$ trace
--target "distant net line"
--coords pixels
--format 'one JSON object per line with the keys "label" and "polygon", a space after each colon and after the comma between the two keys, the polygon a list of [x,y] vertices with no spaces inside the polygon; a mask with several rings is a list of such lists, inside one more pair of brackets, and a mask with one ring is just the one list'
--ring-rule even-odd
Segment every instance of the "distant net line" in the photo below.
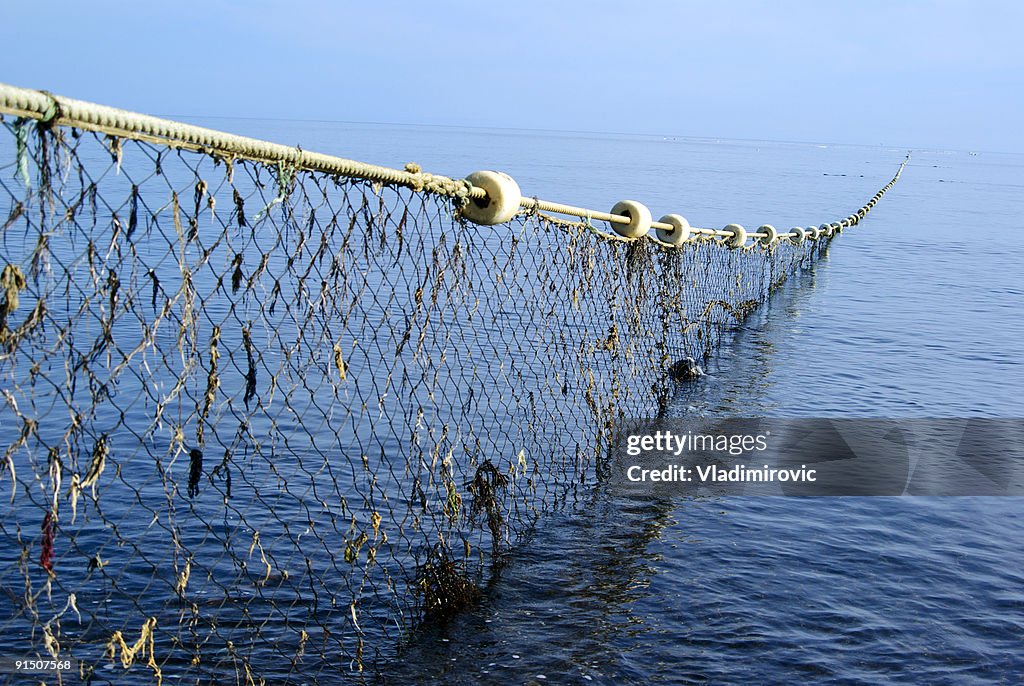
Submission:
{"label": "distant net line", "polygon": [[[647,222],[635,203],[624,214],[581,211],[581,222],[555,218],[563,205],[503,194],[512,187],[488,175],[463,180],[368,165],[349,176],[338,159],[298,150],[230,136],[36,92],[0,85],[0,502],[0,653],[73,658],[83,677],[135,683],[228,679],[235,683],[334,682],[340,665],[357,673],[388,657],[413,627],[454,613],[479,596],[481,586],[544,513],[575,505],[598,479],[613,424],[619,417],[664,414],[683,358],[702,358],[794,271],[811,265],[840,231],[861,221],[903,170],[856,213],[809,229],[695,229],[673,222]],[[515,211],[495,228],[483,229],[466,218],[491,220],[502,201]],[[612,216],[612,232],[592,224]]]}

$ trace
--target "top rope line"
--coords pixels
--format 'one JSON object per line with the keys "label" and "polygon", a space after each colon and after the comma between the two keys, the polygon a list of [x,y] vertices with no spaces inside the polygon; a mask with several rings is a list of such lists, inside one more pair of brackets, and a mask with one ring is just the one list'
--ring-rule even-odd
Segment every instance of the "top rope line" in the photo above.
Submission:
{"label": "top rope line", "polygon": [[404,170],[369,164],[206,128],[55,95],[46,91],[31,90],[0,83],[0,113],[38,120],[49,125],[62,125],[140,141],[196,151],[231,159],[239,158],[406,187],[418,191],[456,197],[465,203],[462,213],[465,218],[478,224],[491,225],[508,221],[520,211],[543,212],[574,216],[582,219],[608,222],[621,239],[647,238],[665,247],[678,247],[701,236],[721,240],[731,248],[744,247],[747,238],[754,238],[767,247],[785,238],[800,243],[825,237],[859,223],[900,177],[909,157],[900,166],[893,178],[856,212],[840,220],[805,229],[796,227],[781,233],[768,223],[751,233],[738,224],[729,224],[721,229],[691,227],[685,218],[677,214],[668,214],[653,222],[650,210],[639,202],[628,200],[618,202],[608,213],[523,196],[516,182],[507,174],[491,171],[475,172],[462,180],[422,172],[417,165],[411,164]]}

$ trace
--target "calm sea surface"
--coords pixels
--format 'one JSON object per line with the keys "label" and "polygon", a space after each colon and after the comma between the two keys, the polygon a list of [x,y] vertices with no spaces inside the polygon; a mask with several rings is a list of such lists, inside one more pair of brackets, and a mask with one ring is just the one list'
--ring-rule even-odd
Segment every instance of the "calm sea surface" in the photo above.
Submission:
{"label": "calm sea surface", "polygon": [[[547,519],[494,583],[480,607],[443,628],[414,637],[388,675],[389,683],[946,683],[1021,683],[1024,667],[1024,500],[1009,498],[782,498],[680,499],[639,504],[596,492],[586,514]],[[856,417],[1024,417],[1024,368],[1019,355],[1024,333],[1024,155],[917,150],[901,180],[862,225],[838,238],[814,271],[783,289],[709,365],[710,377],[680,393],[673,408],[677,414]],[[680,212],[696,225],[805,225],[844,214],[884,184],[907,150],[884,146],[866,147],[533,132],[244,122],[255,133],[391,165],[415,160],[428,169],[459,176],[478,168],[501,168],[515,176],[526,193],[604,209],[620,198],[637,198],[660,213]]]}
{"label": "calm sea surface", "polygon": [[[583,512],[546,518],[490,586],[481,604],[448,624],[413,635],[379,679],[385,683],[850,683],[1021,683],[1024,670],[1024,498],[764,498],[624,500],[596,488]],[[1024,155],[916,150],[901,180],[861,225],[840,235],[813,271],[792,280],[706,365],[709,376],[678,391],[671,411],[677,415],[812,417],[1024,417],[1024,320]],[[395,167],[415,160],[427,171],[456,176],[491,167],[513,174],[526,194],[606,210],[619,198],[646,202],[656,216],[677,211],[698,226],[773,224],[780,229],[819,223],[854,211],[891,177],[907,150],[885,145],[867,147],[613,135],[220,119],[199,124]]]}

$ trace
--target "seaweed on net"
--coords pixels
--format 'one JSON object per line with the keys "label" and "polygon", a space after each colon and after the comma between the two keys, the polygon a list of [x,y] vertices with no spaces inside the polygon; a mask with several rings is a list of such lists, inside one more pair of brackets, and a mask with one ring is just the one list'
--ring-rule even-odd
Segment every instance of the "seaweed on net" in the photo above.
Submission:
{"label": "seaweed on net", "polygon": [[499,471],[492,461],[486,459],[477,469],[472,479],[465,484],[472,497],[469,516],[471,523],[476,524],[481,514],[486,514],[486,525],[491,537],[492,547],[496,553],[504,540],[505,519],[502,508],[502,497],[509,484],[509,478]]}
{"label": "seaweed on net", "polygon": [[426,560],[419,566],[414,584],[421,597],[423,617],[421,621],[428,622],[445,621],[479,600],[481,596],[481,589],[467,574],[465,563],[455,559],[450,549],[441,542],[429,550]]}

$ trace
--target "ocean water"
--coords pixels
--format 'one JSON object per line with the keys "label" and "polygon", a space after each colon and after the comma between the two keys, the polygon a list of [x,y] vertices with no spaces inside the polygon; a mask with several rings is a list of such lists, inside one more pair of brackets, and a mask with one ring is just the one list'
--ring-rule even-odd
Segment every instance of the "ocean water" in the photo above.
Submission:
{"label": "ocean water", "polygon": [[[385,683],[717,683],[962,684],[1019,683],[1024,673],[1024,503],[1016,498],[756,498],[624,500],[597,488],[583,513],[545,519],[488,588],[481,604],[447,624],[414,634],[378,680]],[[707,365],[709,376],[676,394],[673,415],[835,417],[1020,417],[1024,411],[1024,369],[1018,345],[1024,338],[1024,207],[1024,155],[916,149],[901,180],[862,224],[839,237],[813,271],[788,282]],[[903,148],[562,133],[246,121],[251,133],[396,166],[415,159],[426,169],[459,176],[479,168],[501,168],[516,177],[525,193],[605,209],[621,198],[636,198],[658,213],[680,212],[695,225],[807,225],[857,206],[887,180],[907,151]]]}
{"label": "ocean water", "polygon": [[[1022,500],[1013,498],[674,498],[645,501],[624,499],[597,486],[579,511],[544,518],[493,579],[479,604],[449,621],[410,635],[380,673],[351,677],[369,683],[792,683],[1018,683],[1024,670],[1024,570]],[[917,150],[898,184],[861,225],[840,235],[814,270],[791,280],[705,364],[709,376],[679,389],[669,410],[673,415],[839,417],[1024,417],[1024,368],[1018,360],[1024,285],[1020,192],[1024,186],[1024,156],[986,152]],[[513,174],[526,194],[605,210],[622,198],[640,199],[658,215],[678,211],[697,226],[805,226],[855,210],[890,178],[907,151],[896,146],[851,146],[602,134],[220,119],[197,122],[216,128],[395,167],[415,160],[427,171],[456,176],[491,167]]]}

